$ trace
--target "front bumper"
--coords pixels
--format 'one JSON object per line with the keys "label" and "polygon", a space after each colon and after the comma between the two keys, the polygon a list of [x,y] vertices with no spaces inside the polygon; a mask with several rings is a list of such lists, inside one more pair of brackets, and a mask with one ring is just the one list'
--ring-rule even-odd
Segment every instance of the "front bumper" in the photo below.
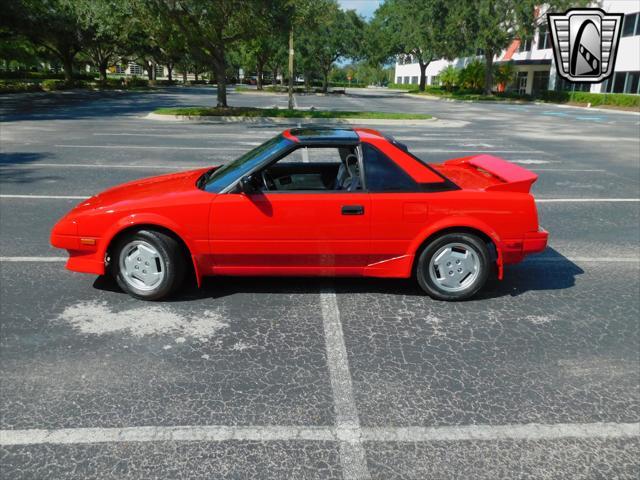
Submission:
{"label": "front bumper", "polygon": [[[102,275],[105,273],[105,263],[100,252],[100,238],[56,233],[54,228],[50,238],[50,242],[53,247],[67,250],[69,254],[69,258],[66,264],[66,268],[72,271]],[[84,243],[88,240],[94,240],[94,245]]]}

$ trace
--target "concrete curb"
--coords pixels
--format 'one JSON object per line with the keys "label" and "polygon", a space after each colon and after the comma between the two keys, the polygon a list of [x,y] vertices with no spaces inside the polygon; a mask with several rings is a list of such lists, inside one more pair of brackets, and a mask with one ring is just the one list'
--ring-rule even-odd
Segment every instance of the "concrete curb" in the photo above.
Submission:
{"label": "concrete curb", "polygon": [[254,117],[232,116],[221,116],[217,117],[177,115],[166,115],[153,113],[149,113],[145,118],[153,120],[172,122],[208,123],[215,124],[242,123],[262,125],[272,124],[279,125],[313,124],[362,125],[380,125],[413,126],[428,125],[438,120],[438,118],[409,120],[381,119],[351,118],[326,118],[328,119],[310,118]]}

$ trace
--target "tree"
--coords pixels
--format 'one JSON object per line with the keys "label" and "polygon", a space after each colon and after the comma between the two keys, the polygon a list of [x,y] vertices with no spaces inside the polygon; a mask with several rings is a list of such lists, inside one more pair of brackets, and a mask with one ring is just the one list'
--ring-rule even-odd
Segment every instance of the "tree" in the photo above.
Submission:
{"label": "tree", "polygon": [[343,11],[335,0],[322,0],[314,3],[314,25],[307,25],[300,35],[300,41],[306,60],[317,68],[322,76],[322,91],[326,93],[328,89],[328,77],[335,61],[344,56],[357,56],[360,50],[359,46],[365,22],[353,10]]}
{"label": "tree", "polygon": [[101,0],[75,0],[71,5],[78,22],[85,33],[85,45],[83,49],[99,72],[100,81],[105,82],[107,78],[107,70],[109,66],[114,64],[127,49],[133,15],[133,11],[129,2],[125,0],[112,0],[108,3]]}
{"label": "tree", "polygon": [[[468,39],[475,39],[475,47],[482,50],[485,60],[484,94],[490,95],[492,91],[494,70],[493,66],[494,56],[498,54],[517,38],[526,38],[531,36],[540,17],[539,0],[457,0],[453,8],[463,36]],[[589,0],[550,0],[544,3],[549,9],[562,11],[570,6],[586,5]]]}
{"label": "tree", "polygon": [[370,60],[384,63],[392,57],[400,55],[410,56],[419,63],[420,73],[419,91],[424,91],[426,83],[426,69],[433,60],[457,56],[463,52],[466,39],[460,36],[452,10],[453,2],[446,0],[386,0],[376,11],[371,22],[369,41],[370,45],[367,50]]}
{"label": "tree", "polygon": [[3,12],[0,27],[7,28],[17,34],[21,34],[35,44],[40,46],[60,61],[63,66],[66,81],[71,81],[73,77],[73,65],[75,57],[81,49],[88,33],[82,27],[75,13],[72,0],[14,0],[3,4]]}
{"label": "tree", "polygon": [[445,90],[450,91],[452,90],[454,86],[458,85],[459,81],[459,70],[452,65],[448,65],[448,66],[442,69],[439,73],[440,84],[444,87]]}
{"label": "tree", "polygon": [[267,0],[151,0],[155,6],[161,10],[163,16],[178,26],[185,36],[187,46],[191,54],[197,61],[208,62],[212,65],[217,85],[217,107],[227,107],[226,80],[227,58],[227,51],[232,45],[241,40],[251,38],[257,26],[261,23],[266,12]]}

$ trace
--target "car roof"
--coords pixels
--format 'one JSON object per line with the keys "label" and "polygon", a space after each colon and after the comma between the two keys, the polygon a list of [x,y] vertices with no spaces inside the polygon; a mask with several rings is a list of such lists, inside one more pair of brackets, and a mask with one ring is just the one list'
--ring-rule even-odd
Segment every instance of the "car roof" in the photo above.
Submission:
{"label": "car roof", "polygon": [[357,129],[346,127],[306,126],[308,127],[293,128],[283,132],[284,137],[302,144],[324,144],[328,145],[339,144],[344,145],[357,144],[360,140],[359,130],[369,133],[376,133],[381,136],[379,133],[372,130]]}

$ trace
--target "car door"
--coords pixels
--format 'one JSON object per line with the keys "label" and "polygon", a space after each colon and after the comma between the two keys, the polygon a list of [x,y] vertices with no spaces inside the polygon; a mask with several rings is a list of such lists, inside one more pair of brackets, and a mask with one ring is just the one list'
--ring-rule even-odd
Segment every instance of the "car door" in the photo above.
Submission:
{"label": "car door", "polygon": [[[332,185],[329,189],[307,190],[288,189],[259,191],[252,193],[226,193],[217,196],[212,203],[210,215],[210,243],[213,273],[219,274],[248,275],[265,274],[272,275],[360,275],[369,260],[370,236],[370,196],[360,188],[353,191],[335,190]],[[304,175],[304,163],[313,164],[308,157],[326,153],[311,148],[305,151],[306,162],[293,162],[291,178],[302,185],[316,185],[317,175]],[[280,174],[277,181],[284,182],[284,177]],[[301,152],[292,152],[293,157]]]}
{"label": "car door", "polygon": [[371,197],[371,250],[370,265],[366,271],[366,275],[379,276],[404,276],[411,267],[412,260],[410,246],[417,236],[425,227],[428,221],[428,207],[427,196],[421,192],[421,186],[392,159],[373,145],[365,143],[362,146],[364,172],[366,185]]}

